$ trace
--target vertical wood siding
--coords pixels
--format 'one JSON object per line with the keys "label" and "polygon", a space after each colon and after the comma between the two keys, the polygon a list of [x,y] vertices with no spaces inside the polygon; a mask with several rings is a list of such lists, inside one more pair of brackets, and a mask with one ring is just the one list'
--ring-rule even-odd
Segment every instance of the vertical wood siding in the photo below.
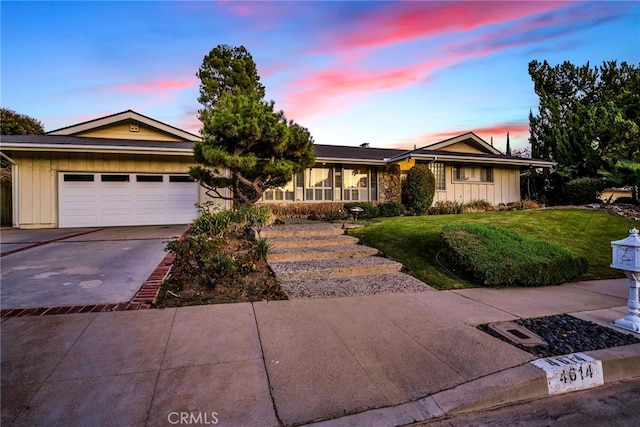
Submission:
{"label": "vertical wood siding", "polygon": [[76,153],[14,152],[12,157],[19,166],[18,171],[18,181],[19,221],[20,227],[29,228],[39,228],[56,227],[58,223],[57,213],[58,207],[57,178],[58,172],[88,172],[97,173],[101,172],[152,173],[186,173],[193,162],[192,156],[159,156],[124,154]]}

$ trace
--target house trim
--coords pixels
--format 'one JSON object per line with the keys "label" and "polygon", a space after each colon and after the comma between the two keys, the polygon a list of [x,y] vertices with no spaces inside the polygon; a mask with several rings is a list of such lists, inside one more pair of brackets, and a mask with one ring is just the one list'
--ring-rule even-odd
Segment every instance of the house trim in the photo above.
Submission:
{"label": "house trim", "polygon": [[84,132],[89,131],[108,126],[128,120],[136,121],[176,137],[185,141],[200,141],[200,137],[191,133],[135,112],[132,110],[127,110],[122,112],[92,120],[54,130],[46,133],[49,135],[59,135],[72,136]]}

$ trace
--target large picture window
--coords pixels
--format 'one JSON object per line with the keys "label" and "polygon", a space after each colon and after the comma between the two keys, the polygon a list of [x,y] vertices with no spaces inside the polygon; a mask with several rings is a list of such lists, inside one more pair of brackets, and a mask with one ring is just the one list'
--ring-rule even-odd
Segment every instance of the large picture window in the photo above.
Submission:
{"label": "large picture window", "polygon": [[480,182],[489,183],[493,182],[493,167],[477,166],[463,166],[457,165],[453,167],[453,181],[466,182]]}
{"label": "large picture window", "polygon": [[367,201],[370,186],[369,181],[368,168],[364,167],[357,167],[353,168],[344,168],[343,185],[344,185],[343,194],[343,200],[348,201]]}
{"label": "large picture window", "polygon": [[306,180],[305,184],[305,200],[313,200],[317,201],[326,200],[333,200],[332,170],[330,168],[311,168],[306,171],[305,176]]}

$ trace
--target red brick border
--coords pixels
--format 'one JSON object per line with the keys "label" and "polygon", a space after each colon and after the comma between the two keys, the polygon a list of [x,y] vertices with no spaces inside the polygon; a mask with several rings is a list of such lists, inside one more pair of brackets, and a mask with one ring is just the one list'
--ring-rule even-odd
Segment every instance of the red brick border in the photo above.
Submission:
{"label": "red brick border", "polygon": [[[162,260],[146,280],[130,302],[111,304],[85,305],[54,307],[44,307],[20,309],[2,309],[0,312],[0,317],[14,317],[37,316],[79,313],[90,313],[149,309],[155,301],[162,285],[171,270],[175,255],[168,253]],[[182,240],[188,236],[191,232],[191,227],[178,239]]]}

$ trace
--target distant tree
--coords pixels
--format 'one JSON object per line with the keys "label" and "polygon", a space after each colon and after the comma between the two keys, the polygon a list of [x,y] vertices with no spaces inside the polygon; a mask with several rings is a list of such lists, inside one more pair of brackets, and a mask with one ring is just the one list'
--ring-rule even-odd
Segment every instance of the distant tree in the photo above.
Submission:
{"label": "distant tree", "polygon": [[20,114],[12,110],[5,108],[0,108],[0,134],[5,135],[37,134],[44,134],[44,126],[40,121],[24,114]]}
{"label": "distant tree", "polygon": [[570,180],[585,177],[597,177],[597,170],[613,171],[618,160],[640,158],[640,69],[623,61],[619,67],[615,61],[605,62],[599,67],[590,67],[589,63],[578,67],[567,61],[553,67],[546,62],[532,61],[529,65],[529,73],[534,83],[534,89],[539,98],[538,113],[529,112],[531,157],[552,160],[558,164],[553,173],[545,172],[543,181],[548,189],[559,190]]}
{"label": "distant tree", "polygon": [[[259,78],[254,61],[244,47],[234,48],[220,44],[205,56],[198,75],[201,79],[199,100],[204,108],[198,112],[202,127],[202,140],[194,144],[194,157],[197,165],[189,169],[190,176],[206,189],[209,194],[233,201],[236,206],[252,204],[259,200],[267,189],[284,186],[297,173],[314,164],[315,158],[312,138],[308,130],[287,119],[282,111],[275,111],[273,101],[264,102],[264,88],[259,82]],[[231,189],[230,196],[226,196],[220,189]]]}
{"label": "distant tree", "polygon": [[510,156],[512,154],[510,144],[509,132],[507,132],[506,147],[506,152],[505,154]]}

